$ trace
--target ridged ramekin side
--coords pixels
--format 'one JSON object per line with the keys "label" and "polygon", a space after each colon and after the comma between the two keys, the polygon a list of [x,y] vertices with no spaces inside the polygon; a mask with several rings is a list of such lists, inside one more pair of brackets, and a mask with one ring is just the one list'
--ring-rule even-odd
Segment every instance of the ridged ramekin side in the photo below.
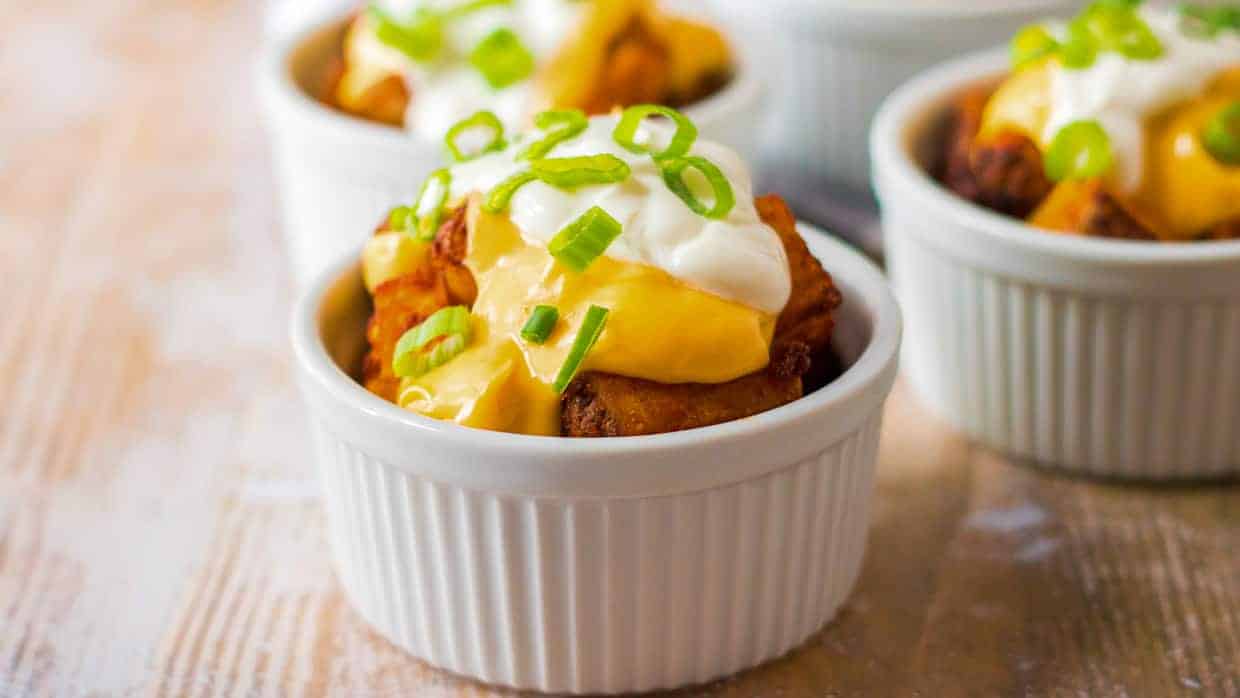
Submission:
{"label": "ridged ramekin side", "polygon": [[541,691],[608,692],[643,691],[709,681],[775,658],[798,646],[834,615],[856,581],[863,555],[881,417],[877,411],[855,431],[814,457],[760,477],[708,490],[668,496],[612,499],[581,499],[503,495],[432,482],[369,456],[364,450],[337,438],[323,422],[315,421],[331,538],[341,583],[364,618],[397,645],[432,664],[485,682]]}
{"label": "ridged ramekin side", "polygon": [[[1197,299],[1101,293],[1021,278],[955,256],[912,232],[920,226],[951,226],[895,205],[889,206],[885,226],[890,274],[908,324],[902,364],[914,388],[936,412],[984,444],[1017,456],[1091,475],[1140,479],[1195,479],[1240,474],[1240,430],[1233,428],[1240,418],[1240,298],[1208,297]],[[959,244],[968,246],[969,234],[962,230]]]}

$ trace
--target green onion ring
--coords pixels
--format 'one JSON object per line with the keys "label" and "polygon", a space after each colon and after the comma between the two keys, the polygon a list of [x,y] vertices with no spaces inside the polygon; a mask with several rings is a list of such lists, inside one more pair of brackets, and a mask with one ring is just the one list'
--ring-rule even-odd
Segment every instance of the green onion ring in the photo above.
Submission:
{"label": "green onion ring", "polygon": [[[461,162],[473,159],[486,153],[501,150],[506,146],[503,125],[493,112],[482,110],[452,126],[445,135],[444,140],[450,154],[455,162]],[[465,154],[460,150],[455,141],[463,133],[474,128],[485,128],[492,132],[492,139],[476,152],[471,154]]]}
{"label": "green onion ring", "polygon": [[482,205],[482,209],[488,213],[495,214],[502,213],[508,208],[511,198],[520,187],[530,182],[536,181],[538,178],[530,172],[525,171],[514,174],[491,189]]}
{"label": "green onion ring", "polygon": [[622,232],[622,227],[619,222],[599,206],[593,206],[583,214],[571,222],[555,235],[548,244],[548,251],[555,259],[578,272],[582,272],[599,257]]}
{"label": "green onion ring", "polygon": [[[613,139],[626,150],[638,154],[650,153],[655,159],[684,156],[688,153],[697,137],[697,129],[693,122],[677,110],[659,105],[644,104],[629,107],[624,110],[618,123],[613,132]],[[648,117],[656,114],[664,116],[672,120],[676,127],[674,135],[665,149],[657,153],[652,153],[650,147],[635,142],[634,138],[641,123]]]}
{"label": "green onion ring", "polygon": [[[423,322],[405,332],[398,341],[393,354],[392,367],[394,373],[400,378],[415,378],[444,363],[464,351],[471,337],[470,311],[464,306],[458,305],[439,309]],[[440,340],[428,352],[426,347],[436,340]]]}
{"label": "green onion ring", "polygon": [[522,81],[529,77],[535,71],[535,57],[512,30],[505,28],[498,28],[481,40],[472,51],[469,58],[470,62],[482,75],[492,89],[499,90]]}
{"label": "green onion ring", "polygon": [[448,169],[442,168],[431,173],[423,184],[407,218],[414,226],[406,226],[406,231],[422,242],[433,240],[442,221],[444,206],[450,194],[451,174]]}
{"label": "green onion ring", "polygon": [[609,312],[607,308],[591,305],[587,312],[569,353],[554,380],[553,387],[557,393],[563,393],[577,373],[586,356],[593,347],[604,329]]}
{"label": "green onion ring", "polygon": [[441,18],[434,13],[419,11],[414,17],[412,23],[403,23],[394,19],[373,2],[367,9],[367,14],[374,27],[375,37],[382,43],[398,50],[413,60],[419,62],[427,62],[439,55],[443,42],[443,30]]}
{"label": "green onion ring", "polygon": [[530,316],[520,331],[521,337],[532,344],[543,344],[549,338],[559,319],[559,313],[557,308],[547,305],[537,305],[532,311]]}
{"label": "green onion ring", "polygon": [[1202,144],[1212,157],[1224,165],[1235,166],[1240,165],[1240,100],[1236,100],[1227,105],[1212,117],[1205,127],[1201,135]]}
{"label": "green onion ring", "polygon": [[[734,193],[728,180],[715,164],[704,158],[696,156],[683,157],[660,160],[659,164],[665,184],[694,212],[707,218],[720,219],[728,215],[735,203]],[[683,174],[686,169],[695,169],[703,175],[712,188],[714,196],[714,204],[709,208],[697,198],[683,178]]]}
{"label": "green onion ring", "polygon": [[616,156],[605,153],[600,155],[532,160],[530,164],[531,171],[539,180],[561,189],[573,189],[582,186],[614,183],[624,181],[632,173],[629,165]]}
{"label": "green onion ring", "polygon": [[1019,70],[1035,62],[1044,57],[1055,53],[1059,48],[1059,42],[1053,38],[1043,25],[1030,25],[1020,30],[1012,39],[1009,46],[1010,57],[1013,70]]}
{"label": "green onion ring", "polygon": [[583,111],[576,109],[569,110],[554,110],[541,112],[535,118],[535,125],[540,129],[548,132],[544,138],[528,145],[516,156],[516,160],[527,160],[543,158],[557,145],[578,135],[588,127],[588,120]]}
{"label": "green onion ring", "polygon": [[1102,176],[1110,170],[1115,162],[1108,135],[1097,121],[1085,120],[1071,123],[1060,129],[1053,139],[1045,154],[1044,165],[1047,176],[1054,181],[1089,179]]}

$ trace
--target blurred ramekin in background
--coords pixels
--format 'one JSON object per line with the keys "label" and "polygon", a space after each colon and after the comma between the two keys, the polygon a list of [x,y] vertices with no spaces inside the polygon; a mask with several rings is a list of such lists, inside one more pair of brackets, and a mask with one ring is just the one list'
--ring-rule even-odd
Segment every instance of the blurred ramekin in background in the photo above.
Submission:
{"label": "blurred ramekin in background", "polygon": [[[370,122],[333,109],[316,100],[312,94],[325,66],[340,44],[348,15],[336,15],[284,36],[273,36],[262,57],[258,79],[281,198],[285,238],[295,281],[301,286],[329,264],[362,243],[387,210],[398,204],[411,202],[427,174],[443,164],[444,147],[441,139],[425,140],[398,128]],[[738,71],[729,84],[714,95],[684,109],[696,123],[702,136],[730,145],[748,161],[752,159],[764,104],[762,83],[753,68],[738,56]]]}
{"label": "blurred ramekin in background", "polygon": [[759,145],[764,167],[779,173],[781,181],[798,176],[806,177],[816,185],[827,184],[854,195],[866,196],[870,186],[870,165],[867,144],[871,120],[885,95],[923,68],[967,52],[1006,42],[1021,25],[1052,15],[1065,14],[1083,2],[1076,0],[712,0],[718,14],[731,19],[733,27],[745,27],[746,32],[733,31],[770,64],[764,68],[774,95],[769,124]]}
{"label": "blurred ramekin in background", "polygon": [[1204,478],[1240,474],[1240,242],[1156,243],[1120,241],[1048,233],[961,200],[926,173],[949,100],[961,89],[999,79],[1009,68],[1004,52],[989,52],[942,65],[913,80],[890,97],[877,117],[872,137],[876,189],[881,203],[889,272],[908,321],[903,366],[915,389],[934,410],[985,444],[1019,457],[1082,473],[1138,479]]}
{"label": "blurred ramekin in background", "polygon": [[351,257],[322,274],[298,304],[291,329],[299,376],[317,443],[332,545],[341,584],[362,616],[393,643],[436,666],[490,683],[543,691],[600,692],[643,691],[708,681],[783,655],[832,618],[857,579],[864,548],[883,405],[896,375],[901,315],[881,273],[858,253],[811,230],[806,235],[811,250],[829,268],[846,301],[839,311],[835,345],[850,368],[831,384],[788,405],[741,420],[694,430],[650,436],[591,439],[534,437],[468,429],[404,411],[368,392],[350,377],[365,349],[365,326],[370,310],[358,267]]}

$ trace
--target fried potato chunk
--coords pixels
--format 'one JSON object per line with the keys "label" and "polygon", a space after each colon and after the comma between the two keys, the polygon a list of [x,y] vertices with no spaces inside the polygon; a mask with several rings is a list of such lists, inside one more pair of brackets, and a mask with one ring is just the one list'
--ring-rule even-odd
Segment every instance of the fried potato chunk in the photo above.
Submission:
{"label": "fried potato chunk", "polygon": [[1225,222],[1210,228],[1201,238],[1205,240],[1240,240],[1240,219]]}
{"label": "fried potato chunk", "polygon": [[1142,222],[1139,216],[1128,210],[1100,181],[1101,180],[1066,181],[1056,186],[1050,195],[1028,220],[1032,225],[1049,230],[1071,234],[1130,240],[1158,240],[1151,227]]}
{"label": "fried potato chunk", "polygon": [[986,140],[979,140],[978,136],[986,104],[993,90],[980,88],[963,92],[952,105],[948,138],[939,176],[944,185],[961,197],[995,211],[1019,218],[1027,218],[1052,190],[1053,184],[1045,175],[1040,150],[1028,137],[1014,132],[1005,132]]}

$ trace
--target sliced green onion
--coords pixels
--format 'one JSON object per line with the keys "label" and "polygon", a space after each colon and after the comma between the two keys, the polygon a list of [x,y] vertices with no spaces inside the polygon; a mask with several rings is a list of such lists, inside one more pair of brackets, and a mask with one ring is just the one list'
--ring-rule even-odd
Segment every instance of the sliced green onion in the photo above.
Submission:
{"label": "sliced green onion", "polygon": [[398,22],[375,4],[370,4],[367,13],[373,24],[376,38],[382,43],[400,51],[416,62],[425,62],[437,57],[443,45],[443,26],[439,16],[423,10],[415,14],[412,22],[406,23]]}
{"label": "sliced green onion", "polygon": [[543,111],[535,117],[535,125],[540,129],[549,132],[546,136],[540,140],[530,144],[515,157],[519,160],[543,158],[558,144],[576,136],[585,130],[588,125],[588,120],[585,114],[580,109]]}
{"label": "sliced green onion", "polygon": [[1240,100],[1232,102],[1213,116],[1207,124],[1201,135],[1203,145],[1210,154],[1220,163],[1233,166],[1240,165]]}
{"label": "sliced green onion", "polygon": [[619,158],[610,154],[533,160],[530,164],[531,171],[538,179],[557,188],[572,189],[582,186],[615,183],[627,179],[631,173],[629,165]]}
{"label": "sliced green onion", "polygon": [[[728,180],[715,164],[704,158],[696,156],[660,160],[660,167],[665,184],[694,212],[708,218],[719,219],[728,215],[735,203],[734,193]],[[712,189],[714,198],[713,205],[709,207],[694,194],[684,178],[684,172],[688,169],[697,170],[706,180]]]}
{"label": "sliced green onion", "polygon": [[416,378],[452,359],[466,348],[471,335],[470,312],[465,306],[450,306],[437,311],[420,324],[406,331],[397,342],[394,352],[392,366],[394,374],[402,378]]}
{"label": "sliced green onion", "polygon": [[555,307],[546,305],[538,305],[533,310],[529,318],[521,330],[521,337],[532,344],[544,344],[558,323],[559,313]]}
{"label": "sliced green onion", "polygon": [[[452,126],[445,135],[445,143],[454,161],[459,162],[470,160],[489,152],[502,150],[507,144],[504,138],[504,131],[502,123],[493,112],[482,110]],[[491,139],[480,148],[475,151],[467,153],[462,151],[456,142],[460,135],[475,129],[484,129],[491,132]]]}
{"label": "sliced green onion", "polygon": [[415,224],[404,229],[418,239],[424,241],[433,240],[442,221],[444,208],[450,192],[451,176],[449,169],[443,168],[432,172],[423,184],[412,209],[406,218]]}
{"label": "sliced green onion", "polygon": [[[665,106],[645,104],[626,108],[613,132],[613,139],[626,150],[637,154],[650,153],[656,158],[676,157],[686,155],[697,138],[697,128],[689,119],[677,110]],[[671,141],[663,150],[656,153],[651,150],[650,146],[637,143],[635,139],[637,131],[643,120],[654,115],[661,115],[670,119],[674,122],[676,129]]]}
{"label": "sliced green onion", "polygon": [[511,198],[521,186],[538,179],[535,175],[529,172],[518,172],[497,185],[491,189],[482,205],[483,210],[492,214],[498,214],[503,212],[508,208]]}
{"label": "sliced green onion", "polygon": [[416,224],[416,214],[413,208],[406,206],[397,206],[390,211],[388,221],[388,228],[395,232],[407,232],[414,229]]}
{"label": "sliced green onion", "polygon": [[1224,30],[1240,31],[1240,5],[1230,5],[1210,6],[1191,3],[1184,3],[1180,8],[1182,30],[1191,35],[1206,38],[1213,38]]}
{"label": "sliced green onion", "polygon": [[591,305],[587,312],[569,353],[554,380],[553,387],[557,393],[563,393],[578,371],[586,356],[597,341],[603,330],[609,313],[608,309],[595,305]]}
{"label": "sliced green onion", "polygon": [[1081,70],[1088,68],[1095,63],[1099,50],[1097,43],[1092,35],[1083,26],[1074,22],[1069,24],[1066,40],[1060,44],[1060,54],[1063,65],[1068,69]]}
{"label": "sliced green onion", "polygon": [[609,246],[622,232],[622,225],[603,209],[594,205],[588,210],[557,233],[548,244],[548,250],[552,256],[562,263],[578,272],[584,271],[592,262],[604,253]]}
{"label": "sliced green onion", "polygon": [[1161,56],[1164,50],[1162,44],[1144,20],[1135,10],[1135,5],[1117,0],[1101,0],[1092,4],[1072,21],[1069,28],[1070,41],[1091,42],[1095,51],[1113,51],[1133,60],[1152,60]]}
{"label": "sliced green onion", "polygon": [[1101,176],[1110,170],[1114,162],[1110,141],[1105,131],[1097,121],[1086,120],[1070,123],[1059,130],[1046,152],[1044,166],[1048,177],[1054,181],[1089,179]]}
{"label": "sliced green onion", "polygon": [[499,90],[526,79],[534,72],[535,64],[534,56],[514,32],[506,28],[499,28],[480,41],[470,54],[470,63],[478,70],[493,89]]}
{"label": "sliced green onion", "polygon": [[1010,43],[1009,49],[1013,70],[1019,70],[1046,56],[1053,54],[1059,49],[1059,43],[1043,25],[1031,25],[1022,29],[1015,35]]}

